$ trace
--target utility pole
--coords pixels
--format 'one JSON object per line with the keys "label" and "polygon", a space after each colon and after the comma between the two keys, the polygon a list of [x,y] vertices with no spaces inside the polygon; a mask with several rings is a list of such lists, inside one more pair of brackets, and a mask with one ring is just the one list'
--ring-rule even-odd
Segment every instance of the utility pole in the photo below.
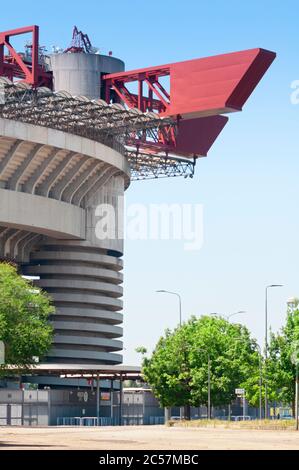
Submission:
{"label": "utility pole", "polygon": [[267,286],[266,285],[265,294],[265,374],[264,378],[265,390],[265,419],[269,418],[268,417],[268,383],[267,370],[268,348],[268,289],[271,288],[282,287],[282,285],[280,284],[272,284]]}
{"label": "utility pole", "polygon": [[298,342],[294,342],[293,347],[293,351],[291,355],[291,360],[293,364],[294,364],[296,368],[295,385],[295,412],[296,428],[297,432],[299,430],[298,415],[298,402],[299,396],[298,398],[299,392],[299,381],[298,374],[299,354],[299,346]]}
{"label": "utility pole", "polygon": [[262,354],[261,347],[258,345],[260,344],[257,344],[255,345],[258,350],[259,358],[259,418],[261,421],[262,417]]}
{"label": "utility pole", "polygon": [[211,418],[211,373],[210,360],[210,356],[208,353],[208,420],[212,419]]}
{"label": "utility pole", "polygon": [[100,385],[99,374],[97,374],[96,379],[96,402],[97,400],[96,406],[97,422],[97,426],[101,425],[100,424],[99,421],[100,423]]}
{"label": "utility pole", "polygon": [[[179,327],[183,326],[182,325],[182,305],[181,296],[179,293],[171,291],[163,290],[159,289],[161,290],[156,290],[157,293],[164,293],[176,296],[178,298],[179,302]],[[184,418],[185,413],[184,412],[184,407],[180,406],[180,419],[183,420]]]}
{"label": "utility pole", "polygon": [[297,432],[299,428],[298,417],[298,394],[299,390],[298,375],[298,361],[297,359],[296,366],[296,377],[295,394],[295,411],[296,427]]}
{"label": "utility pole", "polygon": [[160,293],[164,293],[174,295],[178,297],[179,303],[179,326],[183,325],[182,324],[182,306],[181,297],[179,293],[165,290],[158,290],[155,292]]}

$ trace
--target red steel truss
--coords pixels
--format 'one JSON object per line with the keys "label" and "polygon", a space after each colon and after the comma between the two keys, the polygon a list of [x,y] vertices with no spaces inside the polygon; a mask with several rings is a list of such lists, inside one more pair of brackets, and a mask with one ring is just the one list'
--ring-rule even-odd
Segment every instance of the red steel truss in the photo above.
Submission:
{"label": "red steel truss", "polygon": [[[179,115],[185,118],[192,118],[231,112],[240,110],[275,58],[275,53],[259,48],[196,59],[165,65],[105,75],[106,87],[106,101],[109,102],[111,98],[111,89],[129,107],[135,107],[143,111],[156,111],[163,116],[175,116]],[[167,92],[159,80],[166,76],[170,78],[170,92]],[[131,93],[126,85],[136,81],[138,85],[138,94]],[[147,87],[147,95],[143,94]]]}
{"label": "red steel truss", "polygon": [[[150,132],[128,132],[125,137],[127,146],[135,148],[138,153],[152,155],[175,155],[193,158],[206,155],[229,119],[221,114],[242,110],[244,104],[275,58],[275,53],[259,48],[243,51],[152,67],[100,76],[98,80],[103,80],[106,103],[121,103],[131,109],[135,108],[143,112],[152,112],[171,120],[171,124]],[[32,26],[0,33],[0,76],[4,76],[12,80],[16,78],[36,87],[45,86],[52,89],[52,73],[46,70],[39,59],[38,26]],[[32,32],[32,60],[28,61],[11,46],[10,37]],[[91,45],[88,36],[74,28],[72,46],[66,51],[73,52],[91,52]],[[128,86],[135,82],[136,93],[130,91]],[[169,81],[169,88],[163,85],[166,76]],[[4,55],[5,47],[9,53]]]}
{"label": "red steel truss", "polygon": [[[39,63],[39,27],[35,25],[21,28],[3,32],[0,32],[0,76],[5,76],[11,80],[18,79],[25,82],[34,87],[42,86],[46,86],[52,89],[52,73],[45,70],[44,66]],[[31,46],[32,52],[30,61],[26,61],[26,59],[15,50],[11,43],[11,37],[22,35],[28,33],[32,33],[32,44]],[[7,54],[5,54],[5,49],[7,50]]]}
{"label": "red steel truss", "polygon": [[[252,49],[244,51],[141,69],[125,72],[110,74],[103,77],[106,83],[105,88],[105,98],[108,103],[112,100],[118,100],[124,103],[130,108],[137,108],[144,112],[149,111],[157,112],[161,116],[173,117],[178,122],[176,135],[166,130],[160,132],[159,142],[155,144],[156,150],[166,148],[168,152],[180,154],[186,156],[205,155],[228,120],[220,114],[236,111],[241,111],[244,104],[275,58],[275,53],[261,49]],[[170,87],[170,93],[166,90],[160,80],[165,77],[169,77]],[[131,92],[127,86],[133,82],[137,83],[137,93]],[[141,148],[147,149],[147,141],[138,141]]]}

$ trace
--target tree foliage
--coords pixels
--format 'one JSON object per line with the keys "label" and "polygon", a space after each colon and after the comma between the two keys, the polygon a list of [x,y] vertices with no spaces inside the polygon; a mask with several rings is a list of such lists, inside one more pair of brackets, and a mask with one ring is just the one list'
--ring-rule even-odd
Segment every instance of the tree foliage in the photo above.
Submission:
{"label": "tree foliage", "polygon": [[5,343],[5,363],[25,367],[34,362],[33,356],[41,357],[45,355],[51,345],[52,337],[52,328],[48,322],[48,316],[54,311],[49,296],[18,274],[16,267],[7,263],[0,263],[0,339]]}
{"label": "tree foliage", "polygon": [[295,397],[296,359],[299,360],[299,312],[298,303],[292,307],[288,308],[285,326],[276,334],[272,333],[271,335],[269,349],[269,360],[267,364],[267,368],[268,386],[270,390],[270,400],[282,402],[284,404],[292,404],[294,410]]}
{"label": "tree foliage", "polygon": [[187,322],[173,332],[167,330],[165,336],[161,337],[151,357],[143,359],[143,372],[145,379],[152,387],[155,395],[163,406],[179,406],[188,405],[197,406],[208,403],[208,362],[210,362],[211,401],[214,406],[228,404],[235,398],[235,389],[243,385],[249,377],[255,374],[259,364],[259,357],[255,347],[255,343],[251,338],[247,328],[239,324],[232,324],[223,318],[208,316],[197,318],[193,317]]}

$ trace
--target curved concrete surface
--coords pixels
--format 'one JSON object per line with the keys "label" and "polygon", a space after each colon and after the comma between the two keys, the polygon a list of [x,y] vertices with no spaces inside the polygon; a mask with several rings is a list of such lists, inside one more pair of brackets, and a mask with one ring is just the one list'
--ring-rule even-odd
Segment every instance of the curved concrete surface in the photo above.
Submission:
{"label": "curved concrete surface", "polygon": [[46,358],[47,362],[83,362],[109,364],[116,364],[122,361],[121,355],[112,352],[122,350],[122,343],[119,339],[122,335],[122,286],[122,266],[123,240],[112,236],[103,240],[98,239],[96,229],[99,216],[96,209],[101,203],[110,204],[117,215],[122,209],[124,189],[129,185],[129,168],[125,157],[113,149],[90,139],[47,128],[0,118],[0,257],[17,262],[25,275],[37,276],[36,285],[48,292],[52,298],[55,306],[55,312],[50,319],[55,331],[53,345]]}
{"label": "curved concrete surface", "polygon": [[129,177],[130,173],[129,166],[126,159],[115,150],[99,142],[79,136],[63,132],[58,130],[7,119],[0,118],[0,138],[2,141],[4,137],[29,143],[35,143],[69,151],[94,158],[101,162],[104,162],[120,170]]}
{"label": "curved concrete surface", "polygon": [[0,189],[0,217],[1,225],[22,230],[29,231],[53,237],[72,239],[84,239],[86,235],[85,216],[85,212],[81,208],[59,201],[35,195],[18,192],[5,189]]}

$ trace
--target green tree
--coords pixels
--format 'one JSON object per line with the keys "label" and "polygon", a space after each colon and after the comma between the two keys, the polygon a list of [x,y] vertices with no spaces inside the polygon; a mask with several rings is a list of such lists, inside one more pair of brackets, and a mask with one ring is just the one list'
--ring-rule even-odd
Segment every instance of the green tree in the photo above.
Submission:
{"label": "green tree", "polygon": [[267,365],[267,369],[268,387],[270,391],[270,401],[277,401],[287,405],[291,404],[294,412],[295,408],[295,386],[296,370],[295,359],[299,359],[299,310],[298,301],[292,307],[288,307],[286,321],[285,325],[277,334],[271,333],[269,349],[269,359]]}
{"label": "green tree", "polygon": [[173,332],[167,330],[164,337],[161,337],[151,357],[143,359],[143,372],[145,380],[149,383],[162,406],[197,406],[208,403],[208,362],[210,361],[211,402],[214,406],[229,404],[235,396],[235,388],[242,386],[250,375],[254,374],[258,367],[259,359],[254,342],[245,326],[237,324],[232,324],[223,318],[207,316],[197,318],[193,317],[187,322]]}
{"label": "green tree", "polygon": [[5,346],[5,363],[17,365],[23,368],[27,367],[34,362],[33,356],[43,357],[50,347],[52,339],[53,333],[52,327],[48,324],[48,316],[54,311],[49,296],[36,287],[29,281],[19,275],[15,266],[7,263],[0,263],[0,340],[4,342]]}

